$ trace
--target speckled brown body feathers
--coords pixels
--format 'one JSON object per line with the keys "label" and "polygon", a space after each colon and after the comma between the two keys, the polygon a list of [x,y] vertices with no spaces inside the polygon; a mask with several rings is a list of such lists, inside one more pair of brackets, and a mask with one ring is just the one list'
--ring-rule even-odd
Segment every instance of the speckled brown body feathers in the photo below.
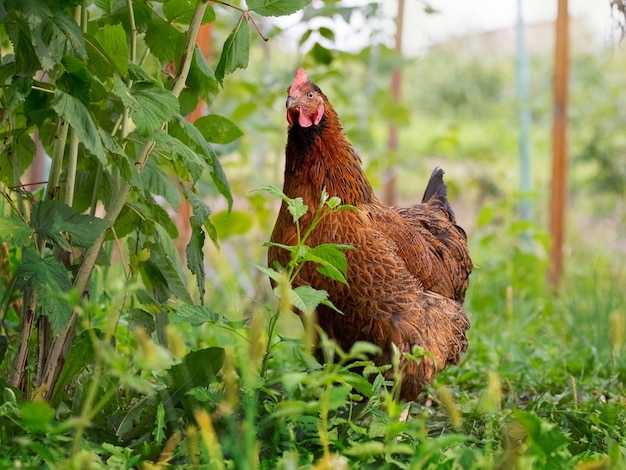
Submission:
{"label": "speckled brown body feathers", "polygon": [[[360,159],[346,139],[336,113],[324,95],[313,83],[307,82],[324,100],[324,114],[319,124],[303,128],[296,123],[290,127],[286,149],[285,177],[283,191],[289,198],[302,197],[310,211],[300,220],[304,230],[309,225],[323,188],[332,196],[338,196],[343,203],[357,206],[361,211],[344,211],[326,216],[307,241],[310,246],[326,243],[348,244],[357,249],[346,251],[349,287],[331,280],[317,272],[315,265],[308,263],[301,271],[296,283],[328,291],[331,300],[345,315],[341,315],[322,305],[317,311],[320,327],[343,348],[348,350],[355,341],[369,341],[379,346],[384,352],[374,360],[378,364],[390,363],[394,344],[403,352],[411,352],[416,344],[433,354],[434,360],[424,357],[420,363],[400,361],[405,367],[401,391],[401,399],[414,400],[424,385],[449,363],[457,363],[468,345],[466,334],[470,324],[462,305],[472,267],[464,231],[456,225],[454,216],[447,204],[441,170],[434,171],[423,203],[407,208],[387,207],[377,199],[361,167]],[[287,246],[296,244],[296,232],[291,216],[283,203],[270,240]],[[288,251],[272,246],[268,254],[269,265],[276,261],[285,266],[289,261]]]}

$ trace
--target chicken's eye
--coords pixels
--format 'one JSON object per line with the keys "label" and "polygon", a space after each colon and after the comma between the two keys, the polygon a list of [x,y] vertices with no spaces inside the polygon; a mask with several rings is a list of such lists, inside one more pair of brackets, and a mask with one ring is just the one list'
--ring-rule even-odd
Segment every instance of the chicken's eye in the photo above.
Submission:
{"label": "chicken's eye", "polygon": [[312,91],[307,94],[307,95],[309,99],[312,99],[314,97],[314,93]]}

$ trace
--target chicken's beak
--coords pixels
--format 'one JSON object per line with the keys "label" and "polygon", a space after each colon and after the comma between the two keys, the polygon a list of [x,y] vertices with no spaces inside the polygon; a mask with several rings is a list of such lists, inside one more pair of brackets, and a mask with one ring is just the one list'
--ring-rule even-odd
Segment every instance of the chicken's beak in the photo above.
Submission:
{"label": "chicken's beak", "polygon": [[288,110],[294,107],[295,103],[296,103],[296,99],[290,96],[287,99],[286,103],[286,107]]}

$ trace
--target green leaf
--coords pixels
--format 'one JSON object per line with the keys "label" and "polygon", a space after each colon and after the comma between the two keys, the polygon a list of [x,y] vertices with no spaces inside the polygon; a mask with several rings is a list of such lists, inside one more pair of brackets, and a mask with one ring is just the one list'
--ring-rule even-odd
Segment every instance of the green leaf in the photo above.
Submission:
{"label": "green leaf", "polygon": [[196,283],[198,287],[200,302],[202,305],[204,302],[206,276],[204,262],[204,250],[203,252],[205,237],[204,232],[200,226],[192,224],[192,232],[185,252],[187,260],[187,265],[190,270],[196,277]]}
{"label": "green leaf", "polygon": [[22,290],[32,288],[36,293],[38,305],[42,308],[42,313],[48,317],[54,334],[59,335],[68,323],[70,316],[70,307],[63,295],[71,290],[71,282],[65,266],[51,254],[47,254],[43,259],[33,247],[29,247],[24,250],[22,261],[16,272],[17,281],[16,287]]}
{"label": "green leaf", "polygon": [[513,410],[513,414],[518,422],[523,425],[532,444],[531,448],[537,453],[542,454],[548,457],[556,453],[562,447],[571,442],[571,439],[564,434],[561,430],[552,423],[542,419],[530,412],[526,412],[519,410]]}
{"label": "green leaf", "polygon": [[323,37],[331,41],[335,41],[335,36],[334,32],[330,29],[326,27],[320,27],[318,30],[319,34]]}
{"label": "green leaf", "polygon": [[303,215],[307,213],[308,207],[303,202],[302,197],[297,197],[293,199],[288,199],[288,207],[287,205],[288,210],[292,215],[294,222],[298,221]]}
{"label": "green leaf", "polygon": [[232,209],[233,199],[229,183],[220,161],[218,157],[213,153],[211,162],[212,168],[212,179],[217,188],[220,193],[224,196],[228,203],[228,209]]}
{"label": "green leaf", "polygon": [[191,352],[184,357],[181,363],[174,366],[169,369],[165,378],[168,384],[168,388],[165,392],[167,400],[172,402],[173,405],[184,399],[185,394],[190,390],[199,387],[209,387],[216,378],[223,365],[224,359],[224,349],[217,347],[208,348]]}
{"label": "green leaf", "polygon": [[[170,22],[174,22],[186,25],[190,24],[193,16],[197,1],[193,0],[168,0],[163,5],[163,13]],[[202,21],[203,24],[210,23],[215,21],[215,11],[211,5],[207,5]]]}
{"label": "green leaf", "polygon": [[178,306],[173,309],[172,322],[177,323],[184,323],[192,325],[200,325],[209,322],[214,322],[220,320],[220,315],[208,307],[204,306],[185,304]]}
{"label": "green leaf", "polygon": [[316,310],[319,305],[324,301],[328,299],[328,293],[323,290],[317,290],[310,286],[300,286],[292,290],[292,301],[294,306],[300,310],[308,314]]}
{"label": "green leaf", "polygon": [[[206,158],[206,162],[212,171],[211,175],[214,183],[219,192],[226,198],[230,209],[232,207],[233,199],[229,184],[220,162],[215,153],[196,127],[181,116],[177,114],[176,119],[187,135],[200,149]],[[207,229],[212,239],[211,232],[207,226]]]}
{"label": "green leaf", "polygon": [[287,203],[288,203],[290,199],[288,198],[278,186],[272,185],[267,185],[269,186],[262,187],[256,190],[257,191],[262,191],[267,192],[271,195],[277,197],[278,197]]}
{"label": "green leaf", "polygon": [[192,62],[186,82],[187,89],[196,99],[199,98],[210,101],[212,96],[217,95],[219,91],[219,83],[216,78],[214,73],[198,46],[194,48],[194,59]]}
{"label": "green leaf", "polygon": [[94,36],[98,41],[103,51],[121,76],[125,76],[128,72],[129,52],[126,33],[122,25],[118,23],[114,25],[105,25],[96,32]]}
{"label": "green leaf", "polygon": [[208,205],[203,202],[194,192],[188,189],[185,189],[185,195],[192,207],[193,214],[190,220],[192,228],[199,228],[204,226],[212,242],[217,245],[217,230],[209,217],[211,215],[211,211]]}
{"label": "green leaf", "polygon": [[20,418],[26,429],[33,431],[44,432],[49,430],[54,414],[53,408],[46,401],[24,401],[20,407]]}
{"label": "green leaf", "polygon": [[150,83],[140,82],[135,82],[129,91],[136,101],[136,103],[131,110],[131,116],[140,134],[145,135],[149,135],[161,128],[162,125],[176,115],[179,111],[179,103],[175,96],[169,91]]}
{"label": "green leaf", "polygon": [[117,96],[121,99],[123,105],[130,108],[138,106],[137,101],[133,96],[130,91],[126,84],[120,77],[119,75],[115,74],[113,77],[114,80],[113,83],[112,93]]}
{"label": "green leaf", "polygon": [[214,74],[221,85],[225,76],[230,74],[238,68],[247,68],[249,58],[250,36],[250,28],[247,19],[242,15],[236,26],[226,40],[222,49],[222,53]]}
{"label": "green leaf", "polygon": [[211,214],[211,209],[199,196],[189,189],[185,187],[184,192],[185,196],[191,205],[193,214],[190,220],[192,227],[201,227],[209,217]]}
{"label": "green leaf", "polygon": [[72,248],[67,238],[71,240],[73,246],[88,247],[94,243],[96,239],[107,227],[107,221],[89,215],[78,213],[68,206],[59,202],[46,199],[35,204],[32,211],[30,224],[36,232],[44,238],[49,240],[64,250],[68,251]]}
{"label": "green leaf", "polygon": [[[43,54],[38,54],[33,46],[30,27],[28,23],[21,17],[17,17],[13,11],[9,21],[3,22],[12,45],[15,56],[16,75],[27,77],[31,76],[38,70],[43,67],[38,57]],[[50,59],[44,62],[48,69],[54,67],[54,62]]]}
{"label": "green leaf", "polygon": [[278,282],[282,274],[275,270],[270,268],[255,264],[254,267],[274,281]]}
{"label": "green leaf", "polygon": [[90,104],[91,86],[93,80],[86,63],[82,60],[72,56],[65,56],[61,61],[66,72],[57,79],[57,88],[77,98],[86,106]]}
{"label": "green leaf", "polygon": [[236,125],[226,118],[220,115],[210,114],[211,115],[204,116],[196,120],[195,125],[200,131],[207,141],[220,144],[227,144],[234,141],[243,135],[243,133]]}
{"label": "green leaf", "polygon": [[333,60],[333,56],[332,52],[318,43],[315,43],[311,51],[311,53],[316,62],[326,65],[330,65]]}
{"label": "green leaf", "polygon": [[242,211],[221,211],[213,215],[212,220],[221,239],[224,239],[236,235],[243,235],[249,232],[252,227],[253,223],[251,215]]}
{"label": "green leaf", "polygon": [[187,170],[193,182],[197,181],[205,170],[209,168],[208,164],[195,152],[181,141],[162,130],[158,130],[150,136],[156,142],[155,151],[162,153],[169,157],[180,158],[182,165],[182,169]]}
{"label": "green leaf", "polygon": [[0,224],[0,240],[7,242],[15,246],[27,246],[31,244],[31,238],[34,233],[34,230],[22,220],[19,216],[14,213],[12,213],[7,217],[2,218]]}
{"label": "green leaf", "polygon": [[185,41],[185,34],[167,22],[159,18],[155,18],[150,23],[146,31],[144,39],[150,50],[159,60],[166,62],[173,61],[178,62],[179,58],[181,57]]}
{"label": "green leaf", "polygon": [[178,184],[167,175],[158,164],[155,159],[150,158],[144,166],[141,172],[134,171],[132,176],[131,183],[138,188],[156,195],[162,196],[175,210],[179,207],[181,200],[180,190]]}
{"label": "green leaf", "polygon": [[155,421],[155,426],[152,434],[156,443],[161,443],[165,439],[166,435],[166,429],[165,410],[163,402],[159,402],[157,409],[157,413]]}
{"label": "green leaf", "polygon": [[247,0],[248,9],[262,16],[280,16],[293,14],[311,3],[311,0]]}
{"label": "green leaf", "polygon": [[304,258],[305,261],[312,261],[319,264],[317,270],[322,274],[332,279],[348,285],[346,278],[347,274],[347,263],[345,255],[341,250],[340,246],[332,244],[323,244],[311,249]]}
{"label": "green leaf", "polygon": [[67,396],[66,392],[66,388],[73,379],[87,366],[93,363],[95,358],[94,349],[93,338],[100,338],[104,335],[100,330],[94,329],[82,331],[75,339],[68,354],[52,396],[50,402],[52,406],[57,407],[63,398]]}
{"label": "green leaf", "polygon": [[107,163],[103,145],[96,125],[90,113],[83,103],[78,99],[70,95],[59,90],[56,90],[52,106],[56,113],[70,124],[70,125],[76,132],[80,141],[89,151],[98,157],[99,161],[103,164]]}
{"label": "green leaf", "polygon": [[69,55],[73,55],[83,59],[87,59],[87,50],[81,29],[75,21],[60,10],[57,10],[41,24],[40,36],[43,43],[46,45],[51,56],[54,61],[58,61],[64,56]]}
{"label": "green leaf", "polygon": [[186,281],[187,277],[183,270],[182,262],[174,244],[170,236],[160,225],[156,225],[156,229],[158,236],[158,244],[150,246],[150,259],[161,274],[166,282],[171,294],[188,303],[193,303],[188,291]]}

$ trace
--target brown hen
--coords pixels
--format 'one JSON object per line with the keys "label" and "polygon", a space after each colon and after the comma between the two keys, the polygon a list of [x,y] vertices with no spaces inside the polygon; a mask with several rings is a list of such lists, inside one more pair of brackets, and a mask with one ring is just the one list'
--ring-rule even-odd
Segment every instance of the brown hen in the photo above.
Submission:
{"label": "brown hen", "polygon": [[[404,368],[400,399],[415,400],[424,384],[428,384],[448,363],[457,364],[468,345],[466,333],[470,325],[462,305],[472,265],[468,251],[466,234],[456,223],[454,215],[447,201],[442,169],[434,169],[421,203],[407,208],[387,207],[378,200],[362,169],[360,158],[346,138],[336,112],[319,87],[307,79],[306,72],[301,68],[288,90],[287,106],[288,136],[283,191],[290,198],[302,197],[309,210],[299,221],[304,232],[310,224],[324,188],[330,196],[338,196],[343,203],[357,206],[360,211],[341,211],[326,216],[308,239],[308,246],[330,243],[351,245],[355,250],[346,251],[348,286],[320,274],[312,263],[306,263],[294,284],[326,290],[330,299],[345,315],[340,314],[322,304],[316,313],[320,327],[346,351],[357,341],[368,341],[380,347],[383,352],[374,360],[377,365],[390,364],[395,343],[401,353],[412,352],[416,344],[431,353],[433,358],[424,356],[419,363],[400,358],[400,366]],[[272,242],[287,245],[296,245],[297,235],[292,216],[283,202],[271,238]],[[289,263],[290,252],[272,245],[267,256],[270,266],[276,261],[284,267]]]}

